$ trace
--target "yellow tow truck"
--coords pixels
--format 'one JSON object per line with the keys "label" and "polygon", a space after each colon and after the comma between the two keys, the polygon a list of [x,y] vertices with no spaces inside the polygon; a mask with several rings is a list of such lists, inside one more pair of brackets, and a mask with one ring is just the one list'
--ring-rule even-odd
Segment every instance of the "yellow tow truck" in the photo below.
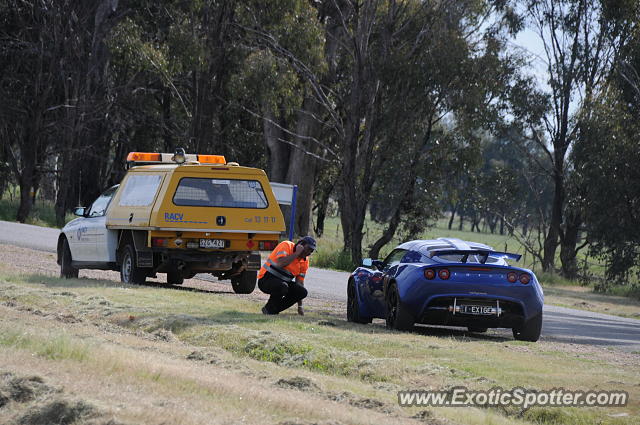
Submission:
{"label": "yellow tow truck", "polygon": [[146,279],[159,273],[166,273],[168,284],[178,285],[198,273],[210,273],[220,279],[230,279],[235,293],[250,293],[255,289],[257,272],[261,265],[260,251],[270,251],[276,246],[285,227],[283,216],[264,170],[241,166],[218,155],[187,154],[180,148],[174,154],[164,153],[130,152],[127,158],[128,171],[121,183],[107,190],[88,208],[77,208],[74,213],[80,217],[66,224],[61,231],[58,243],[58,263],[63,277],[78,277],[78,269],[103,269],[120,271],[121,280],[126,283],[143,283]]}

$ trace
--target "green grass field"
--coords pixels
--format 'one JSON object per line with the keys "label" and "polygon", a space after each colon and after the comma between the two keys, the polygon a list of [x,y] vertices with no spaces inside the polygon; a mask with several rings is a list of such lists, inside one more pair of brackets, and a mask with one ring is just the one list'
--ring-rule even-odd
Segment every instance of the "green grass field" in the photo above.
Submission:
{"label": "green grass field", "polygon": [[[77,391],[96,384],[104,387],[87,394],[91,403],[98,404],[109,387],[131,388],[154,399],[158,411],[173,411],[186,402],[190,409],[210,409],[213,418],[221,416],[237,418],[251,411],[249,423],[280,423],[294,415],[312,421],[333,420],[337,423],[414,423],[412,417],[429,419],[426,423],[495,424],[635,424],[640,412],[638,354],[617,354],[601,348],[549,342],[527,343],[496,335],[470,336],[465,333],[423,329],[412,333],[389,331],[379,323],[371,325],[352,324],[321,307],[310,309],[305,317],[289,314],[273,317],[260,314],[261,302],[232,294],[204,294],[151,287],[123,286],[117,282],[88,279],[64,280],[42,275],[20,275],[1,273],[0,280],[0,359],[12,359],[5,364],[29,365],[31,374],[45,374],[48,380],[65,381]],[[557,388],[576,390],[592,389],[629,391],[629,405],[623,408],[534,407],[525,411],[513,408],[399,408],[396,391],[408,389],[446,390],[459,386],[477,390],[521,387],[538,390]],[[137,418],[131,423],[154,423],[152,418],[138,415],[132,405],[123,405],[118,414]],[[273,405],[281,390],[274,391],[271,382],[290,389],[286,401]],[[361,410],[350,411],[353,407],[370,409],[370,417],[364,421]],[[243,398],[250,397],[255,403],[242,403]],[[195,423],[185,417],[181,423]],[[71,379],[81,372],[82,378]]]}

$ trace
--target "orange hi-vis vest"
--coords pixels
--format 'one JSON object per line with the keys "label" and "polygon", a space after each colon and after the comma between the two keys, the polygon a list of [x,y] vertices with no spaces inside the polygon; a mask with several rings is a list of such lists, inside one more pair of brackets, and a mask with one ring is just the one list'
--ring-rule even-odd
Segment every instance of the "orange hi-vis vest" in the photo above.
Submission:
{"label": "orange hi-vis vest", "polygon": [[[276,247],[269,256],[267,260],[262,266],[258,274],[258,279],[262,278],[267,271],[273,275],[286,281],[292,281],[297,278],[299,280],[303,281],[309,266],[309,262],[308,258],[303,259],[297,258],[292,261],[289,265],[282,267],[278,267],[276,261],[280,258],[293,254],[295,249],[295,244],[290,241],[284,241],[279,244]],[[285,274],[281,272],[285,270]]]}

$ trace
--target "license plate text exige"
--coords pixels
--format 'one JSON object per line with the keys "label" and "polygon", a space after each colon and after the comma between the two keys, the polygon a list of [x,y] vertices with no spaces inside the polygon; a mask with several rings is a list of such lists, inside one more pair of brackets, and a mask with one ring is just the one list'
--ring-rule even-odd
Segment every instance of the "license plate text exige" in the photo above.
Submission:
{"label": "license plate text exige", "polygon": [[490,315],[495,314],[494,307],[490,306],[470,305],[461,305],[461,313],[471,314],[478,315]]}

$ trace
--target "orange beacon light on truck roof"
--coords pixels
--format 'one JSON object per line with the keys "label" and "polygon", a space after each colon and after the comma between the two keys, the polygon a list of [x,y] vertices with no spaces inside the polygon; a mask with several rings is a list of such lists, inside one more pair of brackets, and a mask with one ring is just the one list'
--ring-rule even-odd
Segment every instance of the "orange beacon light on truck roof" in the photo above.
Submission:
{"label": "orange beacon light on truck roof", "polygon": [[180,164],[187,162],[192,163],[223,165],[227,164],[224,156],[220,155],[189,154],[185,154],[183,149],[178,149],[175,154],[165,153],[133,152],[128,153],[126,161],[129,163],[160,163],[171,164],[175,163]]}
{"label": "orange beacon light on truck roof", "polygon": [[127,162],[161,162],[162,158],[160,153],[133,152],[130,152],[127,157]]}
{"label": "orange beacon light on truck roof", "polygon": [[224,156],[220,155],[205,155],[199,154],[197,155],[198,161],[202,164],[226,164],[226,160]]}

